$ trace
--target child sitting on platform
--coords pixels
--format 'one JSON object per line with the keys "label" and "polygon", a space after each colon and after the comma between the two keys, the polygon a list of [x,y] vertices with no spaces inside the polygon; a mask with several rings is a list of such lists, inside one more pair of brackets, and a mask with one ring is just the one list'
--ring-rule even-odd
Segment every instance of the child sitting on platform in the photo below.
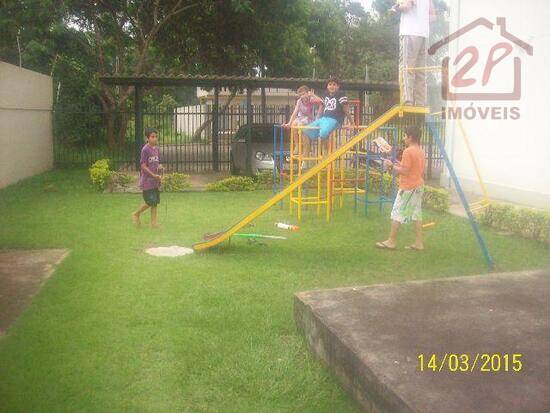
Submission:
{"label": "child sitting on platform", "polygon": [[[299,98],[296,103],[294,110],[288,123],[284,124],[283,127],[301,126],[305,126],[314,121],[314,111],[315,107],[319,108],[322,103],[321,99],[314,96],[313,91],[311,91],[309,87],[304,85],[299,87],[297,91]],[[309,156],[310,148],[310,143],[308,137],[302,137],[302,152],[303,156]],[[298,153],[298,139],[296,136],[295,141],[295,146],[292,150],[294,154]]]}
{"label": "child sitting on platform", "polygon": [[313,94],[314,98],[321,100],[324,108],[322,116],[307,126],[319,128],[306,130],[305,133],[310,139],[320,139],[324,147],[323,153],[326,155],[328,151],[328,139],[333,131],[341,127],[346,118],[352,124],[354,123],[349,114],[347,105],[348,99],[346,95],[340,89],[340,81],[335,77],[330,77],[327,83],[327,90],[322,99]]}

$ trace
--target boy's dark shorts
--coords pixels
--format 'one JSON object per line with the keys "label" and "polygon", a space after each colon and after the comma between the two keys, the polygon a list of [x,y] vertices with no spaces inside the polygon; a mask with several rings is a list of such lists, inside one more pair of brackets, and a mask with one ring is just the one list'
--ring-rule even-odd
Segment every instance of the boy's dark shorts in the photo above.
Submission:
{"label": "boy's dark shorts", "polygon": [[148,206],[153,207],[157,206],[160,202],[160,192],[158,188],[154,188],[152,189],[143,191],[143,198],[145,202]]}

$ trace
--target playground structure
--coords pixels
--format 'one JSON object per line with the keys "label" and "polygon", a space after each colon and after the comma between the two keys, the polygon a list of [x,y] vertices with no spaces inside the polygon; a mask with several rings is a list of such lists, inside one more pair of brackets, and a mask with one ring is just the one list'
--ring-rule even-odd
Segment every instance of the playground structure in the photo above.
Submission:
{"label": "playground structure", "polygon": [[345,156],[356,146],[370,137],[387,123],[396,118],[402,118],[406,115],[427,115],[429,111],[427,107],[420,107],[396,105],[388,110],[369,125],[360,131],[352,138],[331,152],[309,169],[306,170],[290,184],[284,188],[257,209],[232,226],[227,230],[210,236],[205,240],[194,245],[193,248],[197,251],[205,250],[215,246],[229,239],[233,235],[259,217],[271,208],[276,205],[296,191],[308,181],[316,176],[329,170],[329,176],[331,175],[330,171],[336,161]]}
{"label": "playground structure", "polygon": [[[397,156],[398,131],[396,126],[381,126],[378,131],[385,138],[390,137],[391,147],[390,153],[385,153],[369,139],[356,145],[332,163],[323,171],[289,194],[289,214],[296,212],[297,220],[301,221],[303,208],[314,207],[319,217],[324,207],[326,220],[330,221],[335,205],[342,209],[347,195],[353,195],[355,211],[362,202],[366,216],[370,205],[377,205],[381,212],[384,205],[393,203],[396,192],[396,175],[386,171],[383,164],[384,159],[396,160]],[[289,151],[284,151],[285,129],[282,125],[274,125],[274,154],[275,166],[273,174],[274,182],[273,187],[274,193],[280,192],[287,182],[291,185],[302,176],[310,163],[318,163],[337,148],[353,139],[353,133],[364,131],[368,127],[357,124],[343,127],[339,130],[333,132],[324,145],[320,139],[312,143],[310,153],[304,153],[304,140],[310,139],[304,135],[304,131],[317,128],[306,126],[293,126],[287,129],[289,133]],[[389,188],[386,187],[386,177],[390,182]],[[285,160],[288,160],[288,171],[285,167]]]}
{"label": "playground structure", "polygon": [[[274,181],[274,196],[250,214],[225,231],[205,236],[205,240],[194,245],[194,249],[198,251],[209,249],[229,239],[241,229],[288,197],[290,213],[295,211],[300,221],[303,207],[315,207],[319,216],[324,207],[326,219],[330,220],[337,195],[340,207],[344,204],[344,196],[353,192],[356,210],[361,196],[365,202],[365,212],[368,213],[370,202],[369,194],[371,173],[370,168],[371,162],[378,162],[381,185],[379,197],[376,202],[381,207],[393,199],[395,184],[392,176],[392,190],[388,197],[384,188],[384,175],[382,154],[370,151],[368,139],[390,127],[389,123],[398,118],[402,119],[407,115],[425,115],[424,120],[430,133],[441,154],[468,218],[483,255],[489,267],[493,269],[494,263],[480,232],[474,213],[485,208],[491,203],[464,126],[459,120],[459,127],[473,164],[483,193],[483,200],[469,204],[446,150],[438,130],[436,117],[442,113],[430,113],[429,107],[404,105],[403,82],[405,71],[419,71],[432,72],[441,71],[439,66],[406,68],[399,72],[400,103],[387,111],[367,126],[360,126],[360,110],[355,112],[355,125],[341,130],[358,132],[354,135],[346,132],[338,137],[332,136],[324,148],[319,144],[311,153],[303,154],[303,128],[291,128],[289,153],[284,148],[284,129],[274,129],[274,156],[275,160]],[[286,159],[291,164],[288,171],[288,177],[283,173]],[[361,164],[365,165],[365,177],[361,177],[358,169]],[[354,175],[352,179],[346,173],[353,165]],[[393,131],[392,144],[397,134]],[[304,169],[304,162],[309,164]],[[360,188],[360,182],[365,185]],[[309,162],[315,163],[310,167]],[[395,158],[395,152],[391,156]]]}
{"label": "playground structure", "polygon": [[[356,136],[349,136],[344,132],[344,139],[331,136],[325,146],[318,141],[312,152],[303,154],[303,131],[309,127],[291,127],[289,154],[286,154],[284,146],[284,131],[282,127],[274,129],[274,154],[275,162],[274,189],[278,190],[271,199],[227,230],[210,236],[192,247],[197,251],[206,250],[228,240],[242,228],[288,197],[290,213],[296,208],[298,221],[301,219],[302,207],[315,206],[318,216],[324,206],[326,219],[330,220],[334,204],[334,197],[338,194],[340,207],[344,202],[344,195],[354,193],[356,210],[360,194],[364,197],[366,214],[371,203],[369,199],[370,161],[380,161],[380,180],[382,184],[382,190],[376,203],[382,208],[383,204],[391,202],[395,189],[395,177],[392,177],[392,196],[385,196],[384,186],[382,154],[370,152],[368,148],[368,138],[372,138],[374,133],[392,129],[386,125],[397,118],[403,118],[407,115],[424,115],[426,124],[442,156],[468,218],[483,255],[489,268],[494,268],[494,263],[479,229],[474,213],[488,206],[490,201],[464,127],[460,122],[461,133],[466,144],[485,197],[480,201],[469,204],[446,150],[437,127],[436,113],[432,114],[428,107],[404,105],[403,98],[403,71],[399,75],[400,91],[400,104],[391,108],[367,126],[355,125],[341,130],[357,131]],[[362,158],[366,167],[364,182],[364,188],[359,188],[360,178],[358,170]],[[288,175],[288,185],[285,185],[284,160],[288,158],[290,165]],[[346,170],[351,161],[355,172],[353,178],[346,177]],[[436,67],[408,68],[404,70],[414,70],[435,71]],[[316,162],[311,168],[304,168],[304,162]],[[396,134],[393,130],[392,147],[395,151],[395,138]],[[305,187],[309,181],[313,182],[313,186]],[[391,156],[395,158],[395,152]]]}

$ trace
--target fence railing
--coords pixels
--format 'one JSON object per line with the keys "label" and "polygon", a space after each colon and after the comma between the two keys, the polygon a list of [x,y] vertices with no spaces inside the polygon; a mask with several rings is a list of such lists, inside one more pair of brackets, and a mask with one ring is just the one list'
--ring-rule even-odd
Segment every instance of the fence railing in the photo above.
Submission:
{"label": "fence railing", "polygon": [[[218,114],[217,131],[217,138],[213,137],[212,105],[194,105],[185,107],[167,108],[156,106],[145,106],[143,112],[143,123],[146,128],[151,127],[158,130],[161,158],[168,171],[195,172],[213,171],[215,167],[223,171],[229,169],[231,145],[234,136],[240,127],[247,123],[247,111],[246,106],[237,105],[229,106]],[[72,110],[68,108],[56,107],[54,111],[54,158],[57,166],[82,166],[87,167],[98,159],[109,158],[114,168],[121,170],[135,170],[136,151],[134,134],[135,128],[134,112],[130,110],[118,111],[115,117],[117,124],[113,138],[114,144],[110,148],[106,143],[106,113],[98,111]],[[267,105],[264,112],[259,105],[253,105],[252,110],[253,123],[281,124],[288,120],[293,108],[287,105]],[[423,130],[422,143],[428,158],[428,176],[432,178],[432,172],[440,168],[442,164],[442,159],[427,130]],[[369,124],[377,115],[371,107],[364,109],[361,114],[361,124]],[[400,141],[405,129],[412,121],[402,119],[393,124],[398,131]],[[355,117],[356,106],[351,106],[351,115]]]}

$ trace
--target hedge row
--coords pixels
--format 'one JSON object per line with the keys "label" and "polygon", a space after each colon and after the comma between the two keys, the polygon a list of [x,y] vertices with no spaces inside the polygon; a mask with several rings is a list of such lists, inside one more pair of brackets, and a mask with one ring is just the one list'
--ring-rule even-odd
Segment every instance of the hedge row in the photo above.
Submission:
{"label": "hedge row", "polygon": [[[100,191],[107,190],[111,192],[117,187],[125,190],[135,181],[135,177],[121,172],[114,171],[110,169],[110,161],[107,159],[101,159],[92,164],[89,170],[89,176],[93,186]],[[190,188],[189,175],[178,173],[162,174],[161,187],[163,192],[179,192],[186,188]]]}
{"label": "hedge row", "polygon": [[[208,191],[224,192],[239,191],[252,191],[256,189],[271,189],[273,184],[273,176],[272,172],[264,172],[257,175],[253,178],[241,176],[233,176],[211,184],[206,187]],[[450,195],[448,191],[428,186],[425,189],[423,201],[425,207],[438,212],[448,212],[450,205]],[[391,195],[392,189],[392,178],[391,174],[385,173],[383,175],[376,171],[371,171],[369,175],[369,186],[374,194],[381,191],[387,196]],[[350,169],[344,173],[346,179],[355,179],[355,171]],[[357,178],[364,183],[365,177],[365,173],[363,170]],[[324,179],[321,184],[325,184]],[[381,186],[381,178],[383,182]]]}
{"label": "hedge row", "polygon": [[479,213],[479,220],[481,224],[488,226],[501,231],[511,232],[525,238],[536,240],[550,246],[550,211],[540,211],[500,204],[492,204]]}

